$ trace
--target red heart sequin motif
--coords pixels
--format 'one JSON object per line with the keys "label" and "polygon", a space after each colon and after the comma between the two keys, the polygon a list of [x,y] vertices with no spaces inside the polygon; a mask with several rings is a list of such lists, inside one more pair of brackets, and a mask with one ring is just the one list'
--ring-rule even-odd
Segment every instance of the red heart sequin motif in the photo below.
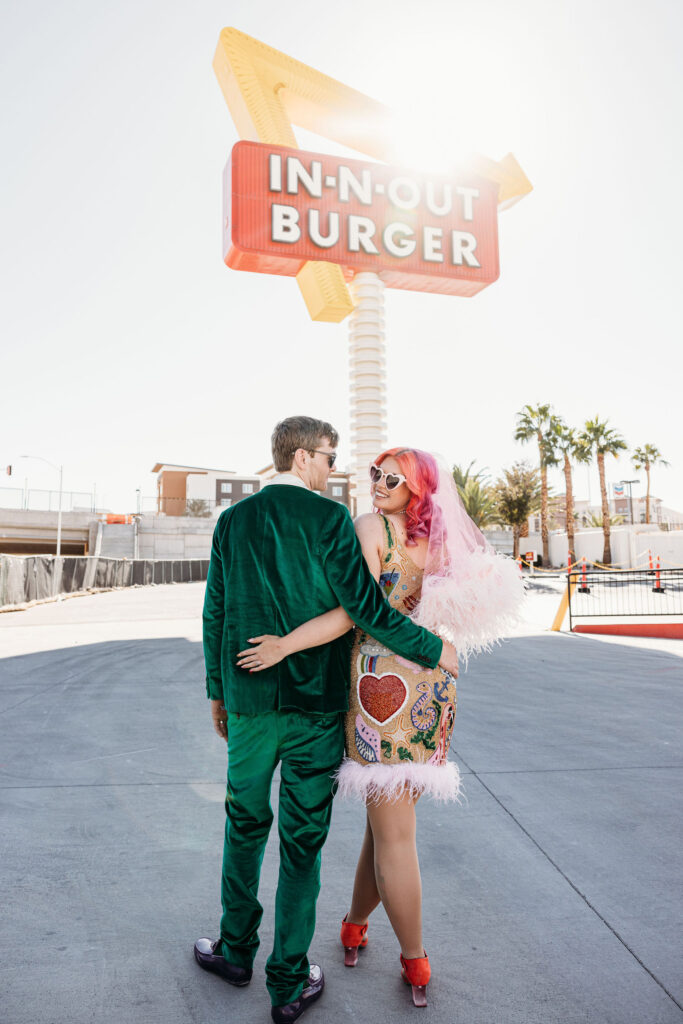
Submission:
{"label": "red heart sequin motif", "polygon": [[408,698],[409,688],[402,678],[394,674],[386,674],[379,677],[373,674],[365,674],[358,680],[358,696],[361,707],[368,717],[380,724],[387,722],[402,710]]}

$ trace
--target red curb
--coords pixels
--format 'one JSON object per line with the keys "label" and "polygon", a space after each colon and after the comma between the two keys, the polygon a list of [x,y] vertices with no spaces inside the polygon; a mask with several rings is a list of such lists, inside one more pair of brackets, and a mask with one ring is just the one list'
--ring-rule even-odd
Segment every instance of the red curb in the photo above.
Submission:
{"label": "red curb", "polygon": [[683,622],[675,622],[671,623],[629,623],[607,624],[575,625],[571,632],[583,633],[606,634],[627,636],[683,639]]}

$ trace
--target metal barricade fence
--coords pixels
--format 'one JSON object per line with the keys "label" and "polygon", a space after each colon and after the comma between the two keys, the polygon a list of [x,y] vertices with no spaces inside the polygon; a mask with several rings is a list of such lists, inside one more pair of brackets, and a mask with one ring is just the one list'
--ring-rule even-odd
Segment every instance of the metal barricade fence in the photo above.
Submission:
{"label": "metal barricade fence", "polygon": [[683,568],[668,569],[618,570],[573,570],[567,577],[570,629],[575,619],[607,618],[622,619],[628,618],[677,617],[683,621]]}

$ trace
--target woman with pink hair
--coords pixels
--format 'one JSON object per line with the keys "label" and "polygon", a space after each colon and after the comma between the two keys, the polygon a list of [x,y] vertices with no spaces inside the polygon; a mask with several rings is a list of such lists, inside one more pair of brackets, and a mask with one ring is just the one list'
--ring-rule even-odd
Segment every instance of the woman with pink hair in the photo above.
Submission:
{"label": "woman with pink hair", "polygon": [[[460,789],[459,767],[447,757],[456,711],[456,677],[440,668],[425,669],[400,657],[357,628],[351,653],[351,685],[346,723],[346,756],[338,772],[338,794],[358,798],[366,803],[366,827],[355,876],[350,908],[342,923],[341,936],[347,966],[356,966],[359,948],[366,947],[369,915],[382,901],[400,945],[403,979],[412,986],[414,1005],[426,1005],[425,989],[431,973],[422,938],[421,881],[416,846],[416,802],[423,793],[442,801],[458,800]],[[496,555],[464,511],[450,473],[430,454],[413,448],[389,448],[370,467],[373,513],[358,516],[355,525],[366,561],[391,605],[455,644],[462,658],[488,647],[515,617],[524,589],[515,563]],[[329,642],[354,626],[342,607],[303,624],[285,637],[261,636],[249,641],[257,645],[240,654],[240,667],[259,672],[294,652]]]}

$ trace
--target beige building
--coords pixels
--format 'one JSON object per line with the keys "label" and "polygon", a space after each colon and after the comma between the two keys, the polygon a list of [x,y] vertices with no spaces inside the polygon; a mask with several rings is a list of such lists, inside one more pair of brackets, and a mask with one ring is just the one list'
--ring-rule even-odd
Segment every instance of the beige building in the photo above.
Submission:
{"label": "beige building", "polygon": [[[152,471],[157,474],[157,515],[206,517],[219,515],[223,509],[258,491],[276,474],[272,462],[254,474],[242,474],[228,470],[163,463],[156,463]],[[350,495],[350,474],[334,469],[330,474],[325,496],[346,505],[354,515],[355,501]]]}
{"label": "beige building", "polygon": [[202,467],[193,467],[174,464],[156,463],[151,471],[157,473],[157,513],[163,515],[208,517],[217,515],[225,508],[258,491],[263,484],[259,475],[239,474],[234,471]]}
{"label": "beige building", "polygon": [[[650,495],[650,524],[660,525],[664,529],[683,529],[683,513],[664,506],[662,499]],[[594,525],[594,521],[603,519],[601,503],[592,503],[584,499],[574,499],[575,529],[590,528]],[[565,495],[553,496],[549,501],[549,530],[562,530],[566,529],[565,504]],[[628,497],[608,497],[608,503],[611,517],[622,517],[623,524],[630,525],[630,506]],[[646,496],[634,496],[632,500],[634,525],[646,524]],[[528,518],[528,528],[530,533],[540,533],[540,511]]]}
{"label": "beige building", "polygon": [[[339,470],[332,470],[328,480],[328,486],[323,495],[333,500],[343,503],[355,517],[355,499],[350,494],[350,474]],[[257,472],[258,477],[265,483],[277,474],[272,463]]]}

